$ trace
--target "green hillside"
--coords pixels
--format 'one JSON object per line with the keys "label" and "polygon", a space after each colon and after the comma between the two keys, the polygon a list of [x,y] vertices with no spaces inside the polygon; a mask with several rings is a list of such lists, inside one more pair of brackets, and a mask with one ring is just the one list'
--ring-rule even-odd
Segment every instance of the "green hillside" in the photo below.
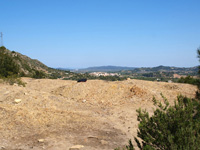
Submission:
{"label": "green hillside", "polygon": [[62,76],[66,76],[66,72],[69,72],[67,71],[63,71],[51,68],[50,68],[39,61],[35,59],[31,59],[30,57],[23,55],[20,53],[14,51],[10,51],[3,46],[1,47],[0,48],[0,77],[2,78],[13,77],[24,77],[43,78],[50,78],[54,79],[64,77]]}
{"label": "green hillside", "polygon": [[14,75],[19,77],[20,76],[27,76],[32,77],[36,75],[39,72],[45,76],[45,72],[46,74],[49,68],[45,65],[37,60],[32,59],[26,56],[14,51],[11,51],[2,46],[1,48],[0,46],[0,75],[3,77],[13,76]]}

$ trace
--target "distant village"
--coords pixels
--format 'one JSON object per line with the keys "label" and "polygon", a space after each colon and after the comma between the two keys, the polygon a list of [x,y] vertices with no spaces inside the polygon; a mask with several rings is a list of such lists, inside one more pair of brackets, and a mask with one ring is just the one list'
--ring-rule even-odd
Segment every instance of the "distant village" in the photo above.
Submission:
{"label": "distant village", "polygon": [[114,73],[100,72],[91,72],[93,73],[88,73],[92,76],[98,76],[96,77],[103,76],[120,76],[120,74],[118,73]]}

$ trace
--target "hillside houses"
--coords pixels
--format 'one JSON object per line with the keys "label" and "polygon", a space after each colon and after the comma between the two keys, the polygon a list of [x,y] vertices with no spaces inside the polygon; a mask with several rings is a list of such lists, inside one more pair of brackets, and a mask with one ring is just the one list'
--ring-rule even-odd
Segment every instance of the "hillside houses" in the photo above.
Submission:
{"label": "hillside houses", "polygon": [[91,73],[90,74],[90,75],[95,76],[119,76],[119,74],[118,73],[114,73],[100,72],[93,72]]}

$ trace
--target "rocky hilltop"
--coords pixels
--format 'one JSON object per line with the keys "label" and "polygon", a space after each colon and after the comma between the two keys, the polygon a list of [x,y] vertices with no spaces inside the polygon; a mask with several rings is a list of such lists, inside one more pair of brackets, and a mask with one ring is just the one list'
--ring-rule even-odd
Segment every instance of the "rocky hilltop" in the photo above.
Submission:
{"label": "rocky hilltop", "polygon": [[82,83],[78,83],[75,81],[71,81],[44,79],[21,78],[26,83],[26,87],[13,86],[2,83],[0,83],[0,121],[0,149],[9,150],[27,150],[31,149],[36,150],[66,150],[73,149],[73,147],[78,147],[82,150],[112,150],[118,146],[122,146],[127,143],[129,139],[133,139],[137,132],[137,116],[136,109],[141,107],[151,113],[153,112],[153,104],[152,99],[154,95],[157,99],[161,99],[160,93],[162,92],[172,104],[178,94],[182,94],[191,97],[195,97],[196,86],[185,84],[157,82],[135,80],[118,81],[112,82],[108,81],[92,80]]}

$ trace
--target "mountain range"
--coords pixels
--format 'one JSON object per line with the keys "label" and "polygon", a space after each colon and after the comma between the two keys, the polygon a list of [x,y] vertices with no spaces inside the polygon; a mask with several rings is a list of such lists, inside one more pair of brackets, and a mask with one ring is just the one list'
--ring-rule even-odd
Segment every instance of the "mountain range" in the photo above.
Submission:
{"label": "mountain range", "polygon": [[133,70],[136,68],[134,67],[130,67],[116,66],[99,66],[95,67],[90,67],[81,69],[77,69],[76,72],[115,72],[123,70]]}
{"label": "mountain range", "polygon": [[177,67],[165,66],[159,65],[161,66],[153,67],[129,67],[113,66],[104,66],[90,67],[82,69],[74,70],[71,71],[82,73],[87,72],[126,72],[137,73],[141,73],[158,72],[172,72],[176,73],[180,72],[188,74],[197,74],[198,70],[198,66],[192,67]]}

